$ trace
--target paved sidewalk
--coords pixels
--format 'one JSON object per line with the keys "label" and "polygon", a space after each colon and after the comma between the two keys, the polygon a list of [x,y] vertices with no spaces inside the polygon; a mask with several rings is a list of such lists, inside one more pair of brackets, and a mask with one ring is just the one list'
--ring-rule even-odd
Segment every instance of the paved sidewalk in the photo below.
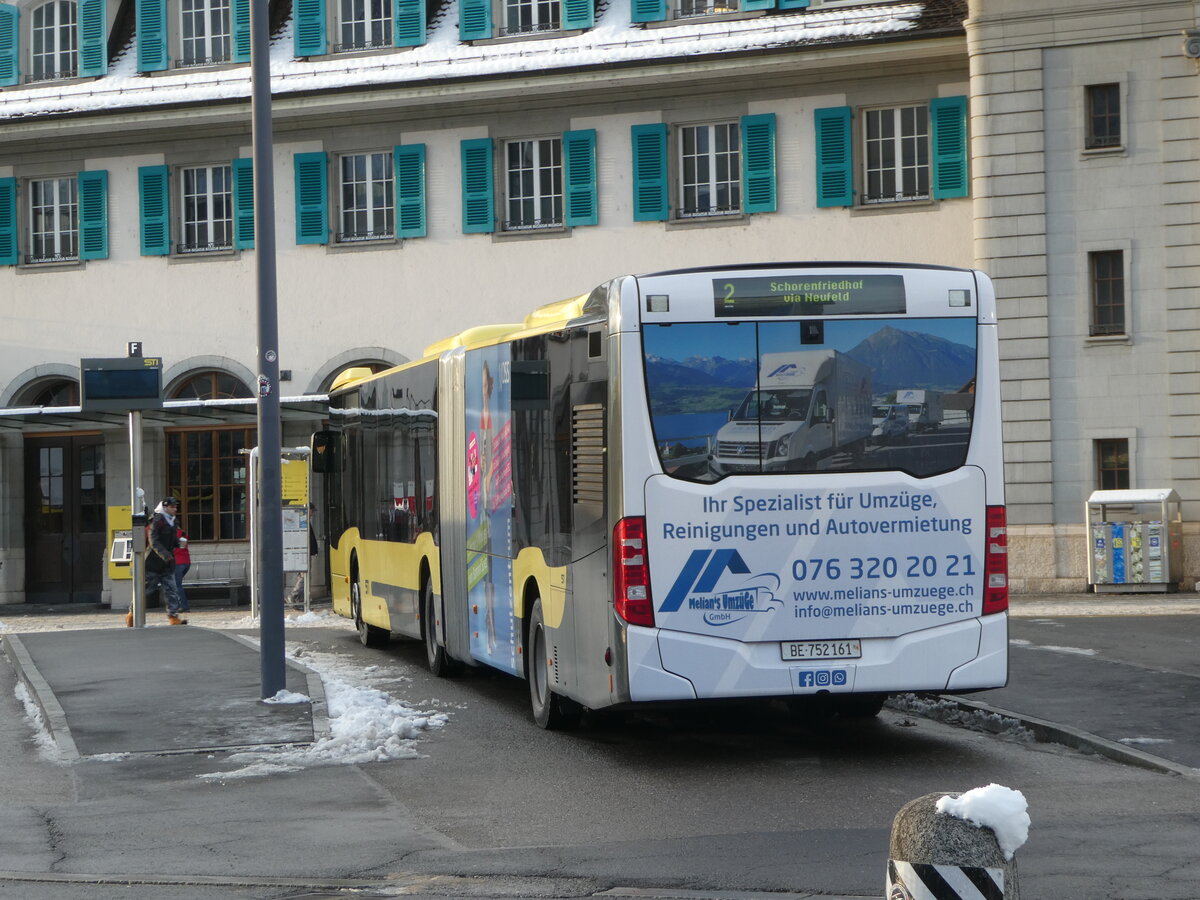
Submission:
{"label": "paved sidewalk", "polygon": [[261,659],[257,646],[245,638],[189,625],[177,628],[137,628],[116,627],[0,634],[5,652],[41,710],[45,722],[65,758],[124,753],[169,753],[312,742],[324,724],[324,696],[319,677],[288,661],[285,678],[287,691],[312,697],[312,703],[261,703]]}

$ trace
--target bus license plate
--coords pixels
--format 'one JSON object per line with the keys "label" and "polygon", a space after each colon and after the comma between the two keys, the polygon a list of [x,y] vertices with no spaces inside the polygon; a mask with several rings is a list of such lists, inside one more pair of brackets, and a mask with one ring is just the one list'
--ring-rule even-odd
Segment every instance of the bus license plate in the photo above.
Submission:
{"label": "bus license plate", "polygon": [[856,659],[861,658],[861,644],[859,639],[842,639],[844,640],[787,641],[781,643],[782,659],[786,661],[797,660]]}

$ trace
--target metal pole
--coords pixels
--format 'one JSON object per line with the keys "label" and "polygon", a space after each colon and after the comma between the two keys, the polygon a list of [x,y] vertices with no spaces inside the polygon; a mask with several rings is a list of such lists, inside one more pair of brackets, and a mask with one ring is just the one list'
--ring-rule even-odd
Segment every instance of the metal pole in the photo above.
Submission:
{"label": "metal pole", "polygon": [[[258,461],[258,447],[254,447],[249,452],[248,482],[251,500],[248,504],[248,517],[249,535],[252,547],[257,546],[258,526],[258,490],[259,484]],[[252,552],[250,562],[250,616],[256,619],[259,615],[258,567],[258,556],[257,552]]]}
{"label": "metal pole", "polygon": [[[145,547],[144,527],[138,524],[144,505],[144,495],[140,496],[139,486],[142,464],[142,419],[140,411],[130,411],[128,420],[130,455],[131,526],[133,530],[131,537],[132,557],[130,562],[133,621],[135,627],[144,627],[146,609],[144,559],[142,551]],[[137,533],[140,528],[142,532],[140,538]]]}
{"label": "metal pole", "polygon": [[285,688],[282,531],[281,498],[279,375],[273,156],[268,0],[251,0],[251,26],[252,120],[258,323],[258,440],[260,468],[257,548],[260,603],[261,697],[266,700]]}

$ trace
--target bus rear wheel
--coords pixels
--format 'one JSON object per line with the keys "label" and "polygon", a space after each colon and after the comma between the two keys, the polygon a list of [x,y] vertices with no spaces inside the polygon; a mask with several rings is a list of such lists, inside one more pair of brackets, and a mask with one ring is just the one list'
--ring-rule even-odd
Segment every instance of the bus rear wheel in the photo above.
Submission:
{"label": "bus rear wheel", "polygon": [[446,677],[454,673],[456,669],[454,662],[448,655],[444,647],[437,642],[436,621],[436,604],[431,583],[427,578],[422,585],[421,598],[422,631],[426,650],[428,668],[435,677]]}
{"label": "bus rear wheel", "polygon": [[535,722],[541,727],[548,730],[570,730],[578,725],[582,710],[578,704],[554,692],[550,686],[550,662],[547,655],[549,651],[540,597],[534,600],[531,612],[527,653],[527,677],[529,684],[532,711]]}
{"label": "bus rear wheel", "polygon": [[386,646],[390,636],[389,632],[384,629],[365,623],[362,616],[362,600],[361,587],[356,576],[351,584],[351,610],[360,642],[366,647],[379,648]]}

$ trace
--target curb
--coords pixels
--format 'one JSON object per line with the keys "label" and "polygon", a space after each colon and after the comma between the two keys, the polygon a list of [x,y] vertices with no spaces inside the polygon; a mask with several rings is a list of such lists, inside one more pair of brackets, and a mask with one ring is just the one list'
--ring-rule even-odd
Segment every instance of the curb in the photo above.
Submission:
{"label": "curb", "polygon": [[1015,720],[1027,728],[1039,743],[1055,743],[1078,750],[1093,753],[1126,764],[1165,774],[1177,775],[1200,780],[1200,770],[1156,756],[1085,731],[1028,715],[951,695],[929,694],[939,700],[958,707],[965,712],[983,712]]}
{"label": "curb", "polygon": [[65,713],[50,687],[34,663],[26,648],[16,635],[4,634],[0,640],[20,679],[26,686],[41,711],[45,725],[63,757],[67,761],[79,760],[81,756],[68,726]]}
{"label": "curb", "polygon": [[[314,736],[313,743],[317,742],[330,736],[331,728],[326,697],[320,675],[314,670],[289,658],[285,658],[285,665],[305,674],[307,695],[310,699],[311,721]],[[236,641],[261,654],[260,644],[249,636],[212,629],[207,629]]]}

